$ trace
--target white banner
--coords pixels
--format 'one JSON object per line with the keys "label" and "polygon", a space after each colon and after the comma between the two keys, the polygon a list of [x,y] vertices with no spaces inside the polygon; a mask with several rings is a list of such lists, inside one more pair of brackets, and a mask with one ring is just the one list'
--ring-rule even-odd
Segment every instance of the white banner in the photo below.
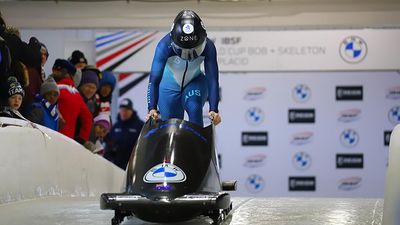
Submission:
{"label": "white banner", "polygon": [[[397,71],[400,67],[400,47],[397,43],[400,38],[400,30],[326,30],[304,31],[260,31],[210,32],[209,37],[215,42],[219,56],[221,96],[220,110],[223,122],[217,129],[217,143],[221,158],[223,179],[237,179],[239,183],[238,195],[273,196],[358,197],[383,197],[385,172],[387,165],[388,145],[391,129],[400,122],[400,77]],[[165,33],[133,31],[100,34],[96,40],[97,64],[103,69],[109,68],[121,72],[119,81],[120,98],[131,98],[140,116],[144,118],[147,111],[146,97],[149,72],[156,44]]]}
{"label": "white banner", "polygon": [[[221,159],[223,179],[237,179],[240,187],[235,195],[274,196],[375,197],[383,197],[388,150],[388,137],[395,124],[400,123],[400,75],[396,72],[276,72],[274,73],[224,73],[220,74],[221,96],[220,110],[223,122],[217,128],[217,144]],[[141,117],[144,118],[146,111],[146,91],[148,80],[144,73],[135,73],[128,76],[120,82],[120,88],[125,89],[131,83],[138,83],[135,87],[125,91],[121,98],[127,97],[132,99]]]}
{"label": "white banner", "polygon": [[221,74],[222,99],[220,109],[224,123],[218,127],[218,145],[222,155],[223,179],[239,179],[238,195],[277,196],[371,197],[383,197],[388,150],[388,135],[400,118],[396,116],[399,111],[400,77],[396,72],[298,72],[294,73],[261,73]]}
{"label": "white banner", "polygon": [[[244,72],[255,71],[312,71],[365,70],[398,70],[400,66],[400,45],[396,43],[400,40],[400,29],[364,29],[362,30],[310,30],[288,31],[223,31],[209,32],[209,38],[215,42],[218,54],[219,69],[223,72],[229,72],[240,71]],[[124,72],[139,71],[146,72],[150,71],[152,60],[157,42],[167,33],[161,32],[143,32],[137,31],[127,32],[106,33],[97,34],[101,39],[96,42],[97,61],[100,68],[105,69],[112,69],[117,72]]]}

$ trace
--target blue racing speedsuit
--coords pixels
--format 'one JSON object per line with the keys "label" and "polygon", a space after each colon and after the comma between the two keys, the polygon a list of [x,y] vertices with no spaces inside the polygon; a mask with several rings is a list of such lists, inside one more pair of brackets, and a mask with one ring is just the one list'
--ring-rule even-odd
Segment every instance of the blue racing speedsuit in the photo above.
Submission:
{"label": "blue racing speedsuit", "polygon": [[[204,50],[200,56],[191,61],[180,58],[174,51],[171,45],[172,41],[170,35],[168,34],[161,39],[157,46],[152,64],[149,81],[147,97],[148,101],[148,110],[159,109],[162,119],[166,120],[172,118],[176,118],[183,119],[185,110],[189,117],[189,121],[197,124],[203,127],[203,118],[202,109],[208,98],[210,107],[209,111],[218,112],[219,92],[218,69],[215,44],[207,38]],[[204,74],[201,70],[200,67],[204,60]]]}

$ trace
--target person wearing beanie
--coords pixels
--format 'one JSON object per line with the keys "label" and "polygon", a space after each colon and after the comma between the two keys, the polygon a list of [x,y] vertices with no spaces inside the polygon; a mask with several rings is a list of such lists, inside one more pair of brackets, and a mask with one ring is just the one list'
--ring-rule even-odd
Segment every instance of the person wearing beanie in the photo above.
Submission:
{"label": "person wearing beanie", "polygon": [[72,77],[74,76],[77,70],[70,62],[64,59],[56,59],[52,69],[53,73],[53,75],[56,75],[56,77],[54,77],[57,82],[59,76],[61,79],[67,74]]}
{"label": "person wearing beanie", "polygon": [[[74,83],[73,77],[76,72],[76,68],[72,66],[72,64],[66,60],[61,59],[57,59],[52,69],[57,73],[51,75],[55,80],[58,86],[60,93],[59,97],[58,102],[59,111],[65,121],[65,127],[59,129],[60,133],[61,133],[75,140],[84,146],[84,143],[88,141],[92,127],[92,115],[79,93],[79,91],[75,88]],[[76,124],[79,119],[81,126],[79,130],[76,130]]]}
{"label": "person wearing beanie", "polygon": [[55,81],[52,77],[49,77],[41,86],[40,91],[40,95],[47,99],[49,102],[53,104],[57,102],[60,92],[56,82]]}
{"label": "person wearing beanie", "polygon": [[59,119],[60,119],[57,102],[59,97],[60,93],[59,89],[55,81],[52,77],[50,77],[42,83],[40,90],[40,94],[36,95],[36,101],[32,105],[32,109],[29,118],[32,122],[36,123],[57,131],[59,130]]}
{"label": "person wearing beanie", "polygon": [[9,85],[8,92],[8,105],[11,109],[15,110],[19,110],[19,109],[21,106],[24,95],[25,97],[25,92],[21,85],[17,80],[15,77],[10,77],[8,80]]}
{"label": "person wearing beanie", "polygon": [[82,74],[85,71],[91,71],[96,73],[98,78],[99,82],[102,80],[102,76],[103,76],[101,71],[94,65],[87,65],[86,67],[82,69]]}
{"label": "person wearing beanie", "polygon": [[99,80],[103,79],[102,78],[102,74],[100,70],[94,65],[85,65],[87,66],[82,69],[83,70],[90,70],[94,72],[98,75]]}
{"label": "person wearing beanie", "polygon": [[[99,84],[98,75],[93,71],[84,69],[82,72],[82,76],[81,80],[80,85],[78,88],[80,94],[83,100],[90,112],[92,116],[92,118],[94,118],[98,115],[99,111],[98,102],[95,94],[97,90]],[[80,130],[82,125],[83,125],[81,121],[79,119],[76,124],[76,132]],[[89,140],[92,140],[94,135],[94,127],[92,127],[92,128]],[[92,147],[89,142],[88,144],[84,146],[90,150],[92,149]],[[77,132],[75,135],[78,136]]]}
{"label": "person wearing beanie", "polygon": [[82,69],[86,67],[87,65],[87,60],[84,55],[84,53],[78,50],[74,50],[76,51],[73,51],[71,56],[67,59],[78,69]]}
{"label": "person wearing beanie", "polygon": [[98,77],[96,73],[90,70],[86,70],[82,71],[82,77],[79,88],[78,88],[81,95],[84,101],[88,107],[94,118],[98,113],[98,106],[95,94],[96,94],[99,85],[99,81]]}
{"label": "person wearing beanie", "polygon": [[136,111],[134,110],[132,101],[128,98],[124,98],[121,102],[119,106],[119,114],[116,123],[112,126],[111,130],[108,134],[105,139],[106,144],[106,148],[104,153],[104,157],[118,166],[122,169],[125,170],[132,152],[134,145],[138,138],[141,130],[144,124],[139,118]]}
{"label": "person wearing beanie", "polygon": [[110,130],[111,128],[110,118],[108,114],[100,113],[99,115],[94,118],[94,138],[93,143],[95,143],[93,149],[91,149],[93,153],[100,154],[98,155],[103,155],[104,153],[105,144],[104,139]]}
{"label": "person wearing beanie", "polygon": [[10,77],[9,77],[7,81],[8,85],[7,92],[8,97],[7,106],[2,106],[0,109],[0,116],[3,117],[8,117],[27,120],[20,114],[19,110],[20,108],[25,94],[24,90],[19,82],[18,82],[16,77],[12,76]]}
{"label": "person wearing beanie", "polygon": [[115,87],[116,83],[116,79],[114,75],[111,71],[103,71],[102,74],[102,79],[100,80],[99,87],[97,95],[97,99],[99,100],[99,109],[101,113],[106,113],[110,115],[111,118],[111,111],[112,93]]}
{"label": "person wearing beanie", "polygon": [[98,126],[97,129],[95,129],[95,133],[97,137],[101,137],[104,138],[111,128],[110,119],[107,114],[100,113],[99,115],[94,118],[94,124],[95,128]]}

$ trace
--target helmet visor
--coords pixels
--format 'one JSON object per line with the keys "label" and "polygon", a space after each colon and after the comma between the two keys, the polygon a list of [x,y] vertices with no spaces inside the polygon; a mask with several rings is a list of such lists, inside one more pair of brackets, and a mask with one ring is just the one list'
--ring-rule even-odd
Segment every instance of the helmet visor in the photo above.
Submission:
{"label": "helmet visor", "polygon": [[203,42],[203,43],[195,47],[190,49],[186,49],[179,46],[172,42],[172,47],[175,53],[182,59],[191,61],[195,59],[201,55],[204,50],[206,45],[206,41]]}

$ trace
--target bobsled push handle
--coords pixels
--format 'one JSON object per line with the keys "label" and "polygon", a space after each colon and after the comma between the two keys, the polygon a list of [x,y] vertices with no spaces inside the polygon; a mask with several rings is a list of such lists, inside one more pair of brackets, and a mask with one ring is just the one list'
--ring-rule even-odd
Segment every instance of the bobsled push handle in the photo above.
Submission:
{"label": "bobsled push handle", "polygon": [[150,127],[157,123],[159,121],[161,121],[161,119],[158,119],[156,120],[151,117],[146,121],[146,124],[149,124]]}
{"label": "bobsled push handle", "polygon": [[222,186],[222,190],[225,191],[236,191],[237,187],[237,181],[235,180],[232,180],[228,181],[223,181],[221,185]]}

